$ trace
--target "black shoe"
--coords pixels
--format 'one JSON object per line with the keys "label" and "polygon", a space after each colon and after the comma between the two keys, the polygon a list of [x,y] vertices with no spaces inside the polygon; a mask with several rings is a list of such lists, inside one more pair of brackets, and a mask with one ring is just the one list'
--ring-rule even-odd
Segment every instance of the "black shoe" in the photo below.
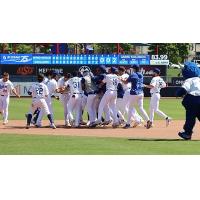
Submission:
{"label": "black shoe", "polygon": [[152,123],[149,119],[147,122],[146,128],[148,129],[152,127]]}
{"label": "black shoe", "polygon": [[183,132],[179,132],[178,134],[182,139],[187,140],[191,140],[191,135],[187,134],[189,133]]}
{"label": "black shoe", "polygon": [[126,129],[130,128],[130,124],[127,124],[122,128]]}

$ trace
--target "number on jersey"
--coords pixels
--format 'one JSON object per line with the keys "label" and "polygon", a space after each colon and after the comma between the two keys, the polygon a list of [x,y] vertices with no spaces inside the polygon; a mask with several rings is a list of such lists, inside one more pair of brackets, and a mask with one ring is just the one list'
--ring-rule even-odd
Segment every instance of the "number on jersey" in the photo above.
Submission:
{"label": "number on jersey", "polygon": [[79,88],[79,82],[73,82],[73,87],[76,88],[74,89]]}
{"label": "number on jersey", "polygon": [[43,88],[37,88],[36,91],[37,95],[42,95],[43,93]]}

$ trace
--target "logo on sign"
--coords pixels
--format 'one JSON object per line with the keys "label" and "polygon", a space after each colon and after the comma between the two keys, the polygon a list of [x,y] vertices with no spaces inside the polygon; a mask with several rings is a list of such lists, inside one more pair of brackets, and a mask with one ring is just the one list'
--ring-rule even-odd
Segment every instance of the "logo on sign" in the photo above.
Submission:
{"label": "logo on sign", "polygon": [[26,66],[22,66],[24,67],[19,67],[17,70],[17,74],[20,75],[29,75],[33,74],[34,70],[34,68],[32,67]]}
{"label": "logo on sign", "polygon": [[29,57],[31,56],[25,55],[19,55],[21,56],[18,55],[14,56],[16,55],[11,55],[9,56],[3,56],[3,61],[10,62],[15,62],[26,63],[31,61],[33,59]]}

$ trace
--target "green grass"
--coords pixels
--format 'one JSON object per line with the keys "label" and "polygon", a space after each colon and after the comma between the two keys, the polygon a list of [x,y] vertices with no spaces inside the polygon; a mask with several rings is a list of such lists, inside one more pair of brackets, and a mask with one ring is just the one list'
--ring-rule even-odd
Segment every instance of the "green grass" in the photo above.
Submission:
{"label": "green grass", "polygon": [[171,140],[166,140],[136,139],[132,140],[119,138],[106,138],[84,137],[55,136],[45,136],[23,135],[10,135],[2,134],[0,137],[0,154],[8,155],[12,154],[13,155],[71,155],[135,155],[133,154],[142,155],[164,155],[168,154],[172,155],[177,154],[181,155],[184,154],[200,154],[200,141],[193,141]]}
{"label": "green grass", "polygon": [[[49,136],[27,135],[5,134],[0,134],[0,154],[3,155],[69,155],[130,155],[138,154],[136,155],[159,154],[164,155],[168,154],[172,155],[173,154],[200,154],[200,141],[165,140],[137,139],[130,140],[123,138],[108,138],[86,137],[57,136]],[[29,109],[31,99],[27,98],[17,99],[12,97],[10,101],[9,114],[9,119],[25,119],[24,115]],[[184,119],[184,110],[181,104],[181,99],[170,99],[161,99],[160,104],[160,108],[170,116],[174,119]],[[63,109],[60,102],[55,99],[53,103],[55,112],[55,119],[63,119]],[[149,103],[149,98],[145,98],[144,106],[148,111]]]}
{"label": "green grass", "polygon": [[[29,98],[22,98],[20,99],[16,98],[12,98],[10,99],[9,114],[9,119],[13,120],[16,119],[20,120],[24,120],[25,118],[24,114],[28,112],[31,103],[31,99]],[[165,112],[174,119],[184,119],[184,110],[181,104],[181,99],[166,98],[160,100],[160,109]],[[53,103],[54,110],[55,114],[55,119],[62,120],[63,118],[63,108],[61,104],[58,100],[54,100]],[[145,98],[144,102],[144,106],[147,111],[149,111],[149,104],[150,98]],[[156,115],[155,115],[155,119],[161,119]],[[83,115],[86,116],[86,114]]]}
{"label": "green grass", "polygon": [[167,69],[167,77],[178,77],[178,75],[181,71],[181,69]]}

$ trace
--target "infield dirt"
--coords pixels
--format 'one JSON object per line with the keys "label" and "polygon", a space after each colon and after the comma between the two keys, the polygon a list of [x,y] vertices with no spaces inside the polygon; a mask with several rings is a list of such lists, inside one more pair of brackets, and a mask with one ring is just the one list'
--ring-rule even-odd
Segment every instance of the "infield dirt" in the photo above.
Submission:
{"label": "infield dirt", "polygon": [[[154,122],[154,127],[147,129],[143,126],[139,126],[135,128],[124,129],[121,127],[113,129],[111,126],[104,127],[88,128],[84,127],[78,128],[67,128],[62,125],[64,121],[56,121],[55,123],[58,129],[51,129],[48,125],[48,121],[44,121],[42,128],[37,128],[33,126],[29,129],[25,129],[25,121],[21,120],[10,120],[8,124],[4,125],[0,124],[0,134],[4,133],[9,134],[16,134],[39,135],[57,135],[76,136],[80,136],[103,137],[110,137],[133,138],[143,138],[166,139],[179,139],[177,133],[182,130],[184,122],[183,120],[176,120],[172,121],[170,125],[167,128],[164,120],[158,120]],[[197,123],[194,129],[193,139],[200,139],[200,123]]]}

